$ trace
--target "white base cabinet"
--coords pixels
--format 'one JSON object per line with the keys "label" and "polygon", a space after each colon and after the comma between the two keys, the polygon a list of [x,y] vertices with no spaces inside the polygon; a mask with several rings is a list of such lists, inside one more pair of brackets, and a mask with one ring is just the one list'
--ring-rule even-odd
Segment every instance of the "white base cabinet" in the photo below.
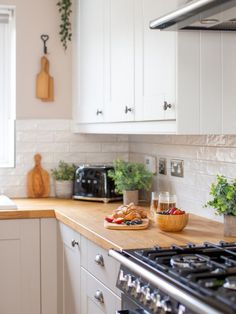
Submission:
{"label": "white base cabinet", "polygon": [[58,270],[59,282],[58,286],[60,298],[59,303],[60,301],[60,314],[80,314],[80,255],[80,235],[65,225],[59,222],[59,262]]}
{"label": "white base cabinet", "polygon": [[40,299],[40,226],[39,219],[29,220],[31,219],[22,219],[17,220],[1,220],[0,223],[0,313],[5,314],[41,314]]}
{"label": "white base cabinet", "polygon": [[89,272],[82,268],[81,271],[81,284],[83,288],[81,291],[81,314],[109,314],[114,313],[121,308],[121,302],[120,298],[99,281],[93,276]]}

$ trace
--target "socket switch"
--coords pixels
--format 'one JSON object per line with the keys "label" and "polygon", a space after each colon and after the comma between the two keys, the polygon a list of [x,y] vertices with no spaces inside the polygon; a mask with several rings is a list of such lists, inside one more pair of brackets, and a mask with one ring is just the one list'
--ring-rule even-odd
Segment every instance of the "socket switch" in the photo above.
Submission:
{"label": "socket switch", "polygon": [[180,177],[184,177],[184,161],[182,160],[177,159],[173,159],[172,161],[171,159],[171,176]]}
{"label": "socket switch", "polygon": [[144,158],[146,167],[151,173],[156,174],[157,169],[156,168],[156,158],[152,156],[147,156],[147,154]]}
{"label": "socket switch", "polygon": [[159,161],[159,174],[166,175],[167,173],[167,162],[166,158],[160,158]]}

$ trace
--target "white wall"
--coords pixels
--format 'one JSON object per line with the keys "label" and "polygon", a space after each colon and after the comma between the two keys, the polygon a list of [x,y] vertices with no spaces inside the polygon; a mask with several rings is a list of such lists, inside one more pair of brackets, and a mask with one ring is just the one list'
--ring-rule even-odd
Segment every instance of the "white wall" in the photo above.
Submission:
{"label": "white wall", "polygon": [[[157,136],[153,135],[147,136],[137,136],[133,135],[129,137],[129,158],[132,160],[143,162],[145,154],[156,156],[157,160],[163,157],[167,158],[168,174],[155,176],[154,190],[163,191],[169,190],[172,193],[176,193],[178,198],[178,203],[177,205],[190,212],[213,219],[222,221],[222,217],[215,216],[213,209],[203,208],[203,206],[209,198],[209,193],[210,185],[215,179],[217,174],[222,174],[230,178],[236,178],[236,136],[171,136],[165,135]],[[184,160],[184,178],[178,178],[170,176],[170,160],[175,158]]]}
{"label": "white wall", "polygon": [[[0,5],[16,5],[16,113],[17,119],[48,118],[71,118],[72,105],[71,104],[71,45],[65,53],[62,47],[58,33],[60,23],[58,9],[56,4],[59,0],[0,0]],[[50,36],[48,43],[48,47],[50,66],[50,72],[55,81],[55,102],[45,103],[35,98],[35,81],[37,73],[40,71],[40,59],[43,52],[40,36],[45,33]]]}

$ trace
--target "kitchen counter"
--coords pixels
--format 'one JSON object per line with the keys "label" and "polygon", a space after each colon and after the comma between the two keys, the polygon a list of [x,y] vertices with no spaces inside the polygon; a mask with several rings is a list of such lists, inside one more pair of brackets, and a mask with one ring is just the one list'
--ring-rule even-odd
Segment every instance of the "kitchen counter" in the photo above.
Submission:
{"label": "kitchen counter", "polygon": [[216,243],[221,240],[234,242],[236,238],[223,237],[223,224],[191,214],[188,225],[182,232],[174,233],[169,233],[161,231],[155,225],[150,225],[148,229],[135,231],[133,230],[109,230],[104,228],[103,223],[104,217],[112,213],[112,210],[118,207],[120,203],[112,203],[106,204],[94,202],[87,202],[70,200],[50,199],[14,199],[19,209],[14,211],[0,211],[0,219],[18,219],[41,218],[55,218],[64,223],[95,243],[106,249],[113,248],[122,249],[149,247],[156,245],[164,247],[169,246],[172,244],[183,245],[189,242],[199,244],[205,241]]}

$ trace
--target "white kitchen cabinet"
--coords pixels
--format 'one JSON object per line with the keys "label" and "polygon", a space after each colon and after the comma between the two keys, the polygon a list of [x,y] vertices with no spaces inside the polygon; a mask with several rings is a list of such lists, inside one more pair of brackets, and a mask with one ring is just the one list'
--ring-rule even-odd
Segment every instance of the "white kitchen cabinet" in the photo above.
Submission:
{"label": "white kitchen cabinet", "polygon": [[7,314],[41,314],[40,299],[40,226],[39,219],[26,219],[28,220],[21,219],[17,220],[1,220],[0,223],[0,313]]}
{"label": "white kitchen cabinet", "polygon": [[135,97],[134,93],[135,71],[134,67],[135,43],[135,13],[134,9],[136,0],[106,0],[106,22],[105,35],[106,63],[106,69],[105,73],[106,79],[106,87],[105,91],[106,97],[106,122],[130,121],[134,120],[135,114]]}
{"label": "white kitchen cabinet", "polygon": [[162,32],[155,30],[150,30],[149,25],[150,21],[164,14],[173,10],[177,7],[177,1],[138,0],[136,3],[136,54],[135,58],[136,62],[136,71],[135,75],[136,81],[136,120],[144,121],[149,120],[167,120],[176,118],[176,36],[176,32]]}
{"label": "white kitchen cabinet", "polygon": [[81,270],[81,284],[83,288],[81,291],[81,313],[86,314],[107,314],[116,313],[116,311],[120,309],[121,305],[121,301],[119,297],[110,290],[87,271],[83,267]]}
{"label": "white kitchen cabinet", "polygon": [[105,0],[81,0],[79,1],[75,1],[75,8],[74,8],[76,19],[75,17],[76,26],[74,29],[74,66],[74,93],[75,113],[74,113],[76,121],[80,123],[93,122],[100,122],[104,121],[104,104],[105,100],[104,85],[104,71],[105,67],[104,60],[105,13]]}
{"label": "white kitchen cabinet", "polygon": [[60,239],[59,239],[61,246],[58,253],[60,259],[58,268],[59,270],[58,274],[59,295],[61,296],[59,308],[62,308],[61,314],[79,314],[80,312],[80,254],[80,235],[65,225],[59,222],[60,235],[59,233]]}
{"label": "white kitchen cabinet", "polygon": [[[122,122],[169,120],[175,120],[175,106],[176,98],[175,93],[176,35],[172,31],[166,35],[149,29],[149,22],[158,13],[162,14],[175,7],[175,1],[170,4],[153,0],[146,1],[142,0],[81,0],[77,6],[75,20],[77,21],[75,25],[74,62],[75,66],[74,81],[74,93],[75,121],[82,125],[100,123],[104,122],[102,129],[106,131],[109,123]],[[113,128],[119,128],[120,124],[113,124]],[[164,111],[165,102],[168,106]]]}

